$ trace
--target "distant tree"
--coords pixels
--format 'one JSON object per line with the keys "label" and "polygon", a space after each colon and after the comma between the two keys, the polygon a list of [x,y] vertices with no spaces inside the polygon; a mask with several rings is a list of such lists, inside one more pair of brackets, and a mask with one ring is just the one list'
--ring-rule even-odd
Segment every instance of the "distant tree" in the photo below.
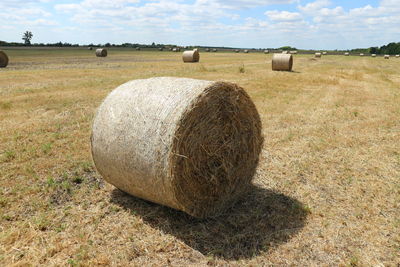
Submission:
{"label": "distant tree", "polygon": [[105,46],[106,47],[110,47],[112,45],[110,43],[106,43]]}
{"label": "distant tree", "polygon": [[31,40],[33,37],[33,36],[32,32],[28,31],[26,31],[23,35],[22,40],[24,40],[25,45],[31,45]]}

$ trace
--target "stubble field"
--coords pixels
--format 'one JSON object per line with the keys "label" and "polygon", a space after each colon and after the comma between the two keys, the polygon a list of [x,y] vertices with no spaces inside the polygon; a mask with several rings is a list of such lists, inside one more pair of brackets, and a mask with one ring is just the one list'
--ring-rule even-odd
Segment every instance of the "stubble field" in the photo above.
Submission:
{"label": "stubble field", "polygon": [[[107,266],[272,266],[399,266],[400,259],[400,59],[385,60],[381,58],[329,56],[314,61],[311,55],[295,55],[293,72],[272,72],[269,54],[202,53],[199,64],[183,64],[180,53],[110,49],[108,58],[96,58],[93,51],[82,49],[3,49],[10,57],[9,67],[0,70],[0,266]],[[255,103],[262,119],[265,142],[253,189],[236,205],[217,218],[205,220],[194,219],[183,213],[126,195],[103,181],[95,170],[91,159],[89,142],[92,120],[97,107],[111,90],[126,81],[155,76],[171,76],[234,82],[245,88]]]}

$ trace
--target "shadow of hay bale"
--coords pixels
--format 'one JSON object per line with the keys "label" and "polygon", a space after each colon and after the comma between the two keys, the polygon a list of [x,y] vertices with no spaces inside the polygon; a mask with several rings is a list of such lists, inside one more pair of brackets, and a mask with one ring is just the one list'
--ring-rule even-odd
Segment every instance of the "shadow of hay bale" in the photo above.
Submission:
{"label": "shadow of hay bale", "polygon": [[308,212],[299,201],[279,193],[253,186],[249,193],[244,197],[233,207],[217,217],[203,220],[194,218],[182,212],[145,201],[131,196],[117,189],[113,190],[111,197],[111,202],[141,217],[145,223],[164,232],[175,236],[186,244],[204,255],[213,256],[230,260],[236,259],[250,258],[287,241],[303,228]]}

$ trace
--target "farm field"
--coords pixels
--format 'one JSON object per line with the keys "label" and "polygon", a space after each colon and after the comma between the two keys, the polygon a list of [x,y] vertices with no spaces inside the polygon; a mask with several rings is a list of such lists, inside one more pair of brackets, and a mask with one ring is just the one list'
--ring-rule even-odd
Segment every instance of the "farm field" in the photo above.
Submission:
{"label": "farm field", "polygon": [[[18,49],[2,48],[10,58],[9,67],[0,70],[0,266],[208,266],[398,266],[400,261],[400,60],[364,57],[324,56],[317,60],[311,55],[294,55],[293,72],[272,72],[271,56],[258,53],[201,53],[200,63],[182,63],[181,53],[109,49],[107,58],[96,58],[93,51],[82,49]],[[261,116],[265,141],[253,189],[234,206],[219,217],[205,220],[194,219],[183,213],[129,196],[103,181],[94,168],[90,153],[91,126],[96,109],[111,90],[130,80],[157,76],[169,76],[234,82],[244,88],[253,99]]]}

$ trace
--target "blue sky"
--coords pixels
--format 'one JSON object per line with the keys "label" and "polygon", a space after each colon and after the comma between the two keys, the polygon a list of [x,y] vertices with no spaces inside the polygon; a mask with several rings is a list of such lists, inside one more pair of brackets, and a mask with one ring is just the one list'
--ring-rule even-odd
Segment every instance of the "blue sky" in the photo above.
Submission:
{"label": "blue sky", "polygon": [[34,34],[33,42],[64,42],[85,44],[92,43],[152,43],[169,43],[181,45],[224,46],[250,48],[268,48],[288,45],[300,48],[327,49],[342,49],[377,46],[400,41],[400,0],[371,0],[367,1],[353,0],[220,0],[178,0],[174,1],[158,0],[63,0],[59,1],[47,0],[0,0],[0,8],[3,12],[0,18],[0,40],[9,41],[21,41],[22,32],[29,30]]}

